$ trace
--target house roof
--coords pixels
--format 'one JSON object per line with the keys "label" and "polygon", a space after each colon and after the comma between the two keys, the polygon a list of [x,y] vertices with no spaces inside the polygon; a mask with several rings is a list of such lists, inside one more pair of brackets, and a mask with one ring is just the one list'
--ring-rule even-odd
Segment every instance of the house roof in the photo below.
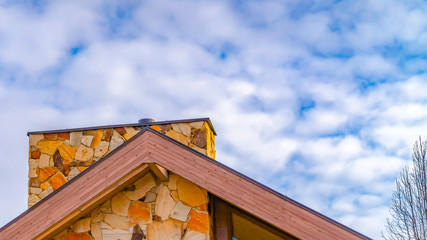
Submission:
{"label": "house roof", "polygon": [[[0,239],[42,239],[51,237],[76,220],[81,217],[131,183],[153,169],[157,176],[161,174],[163,168],[175,173],[206,189],[210,193],[282,230],[302,239],[371,239],[271,189],[212,159],[148,127],[143,129],[129,141],[124,144],[99,161],[12,221],[0,229]],[[156,166],[160,166],[157,170]]]}

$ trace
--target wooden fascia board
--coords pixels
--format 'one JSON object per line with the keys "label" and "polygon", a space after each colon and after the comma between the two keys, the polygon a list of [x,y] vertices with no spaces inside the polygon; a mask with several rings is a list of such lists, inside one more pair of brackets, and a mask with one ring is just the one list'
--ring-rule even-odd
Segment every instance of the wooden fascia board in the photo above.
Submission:
{"label": "wooden fascia board", "polygon": [[302,239],[371,239],[319,214],[315,214],[313,210],[309,211],[297,204],[272,192],[249,180],[243,175],[233,171],[212,159],[210,159],[194,151],[174,140],[153,131],[149,131],[146,135],[150,135],[148,161],[156,163],[204,188],[208,191],[241,209],[289,233]]}
{"label": "wooden fascia board", "polygon": [[0,230],[0,239],[44,239],[50,237],[85,214],[91,209],[148,171],[147,164],[156,164],[185,178],[204,188],[215,195],[243,210],[285,231],[302,239],[370,239],[331,222],[264,188],[259,184],[215,161],[150,128],[145,128],[140,133],[68,183],[59,189]]}
{"label": "wooden fascia board", "polygon": [[97,206],[134,181],[149,171],[149,167],[146,163],[145,159],[148,155],[147,142],[149,136],[141,133],[130,141],[129,141],[100,161],[76,177],[59,189],[28,210],[23,214],[5,226],[0,231],[0,239],[6,239],[10,240],[19,239],[47,239],[53,236],[74,221],[88,213],[92,208]]}

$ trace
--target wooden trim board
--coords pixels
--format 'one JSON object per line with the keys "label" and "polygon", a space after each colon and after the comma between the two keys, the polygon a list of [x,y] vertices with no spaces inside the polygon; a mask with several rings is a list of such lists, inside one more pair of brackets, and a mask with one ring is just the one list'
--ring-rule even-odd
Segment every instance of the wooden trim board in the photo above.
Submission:
{"label": "wooden trim board", "polygon": [[369,238],[293,201],[277,193],[215,161],[152,129],[146,127],[137,135],[71,181],[25,213],[0,230],[0,239],[47,239],[104,201],[136,179],[149,171],[149,165],[158,169],[165,169],[153,173],[162,175],[167,170],[175,173],[204,188],[212,194],[278,228],[301,239],[369,239]]}
{"label": "wooden trim board", "polygon": [[139,141],[129,141],[126,148],[121,148],[116,151],[100,162],[86,170],[64,186],[57,190],[41,202],[35,205],[22,215],[16,219],[10,224],[0,230],[0,239],[16,240],[29,239],[47,239],[53,236],[69,224],[88,213],[91,209],[106,200],[114,194],[148,172],[149,168],[143,160],[148,154],[146,147],[143,147],[146,143],[148,135],[140,135]]}

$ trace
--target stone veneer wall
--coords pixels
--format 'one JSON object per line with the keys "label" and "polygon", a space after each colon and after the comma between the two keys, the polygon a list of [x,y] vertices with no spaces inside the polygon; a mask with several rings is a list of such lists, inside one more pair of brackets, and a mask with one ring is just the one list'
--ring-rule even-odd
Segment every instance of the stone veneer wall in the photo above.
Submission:
{"label": "stone veneer wall", "polygon": [[210,239],[211,231],[209,220],[209,214],[207,210],[208,204],[208,196],[206,190],[179,176],[171,173],[167,182],[160,182],[153,174],[149,173],[144,176],[93,210],[88,214],[75,222],[52,239],[55,240],[140,240],[144,239],[155,240],[206,240]]}
{"label": "stone veneer wall", "polygon": [[[47,196],[94,163],[125,142],[139,132],[140,127],[134,126],[127,127],[109,128],[94,130],[39,134],[33,134],[29,136],[29,188],[28,207],[32,206]],[[215,158],[215,150],[214,135],[211,128],[207,122],[199,121],[200,122],[178,123],[155,125],[150,127],[212,158]]]}

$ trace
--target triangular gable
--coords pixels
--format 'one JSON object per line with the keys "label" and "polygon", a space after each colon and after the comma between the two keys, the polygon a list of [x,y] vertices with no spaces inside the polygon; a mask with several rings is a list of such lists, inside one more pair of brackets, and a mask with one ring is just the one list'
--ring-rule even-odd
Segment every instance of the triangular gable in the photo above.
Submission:
{"label": "triangular gable", "polygon": [[[149,171],[150,167],[156,170],[156,164],[185,178],[204,188],[211,193],[224,200],[278,228],[302,239],[370,239],[270,189],[214,160],[209,158],[154,130],[146,128],[129,141],[95,164],[52,194],[34,206],[0,230],[0,239],[40,239],[51,237],[65,226],[76,220],[135,180]],[[157,169],[157,174],[162,174],[161,170]]]}

